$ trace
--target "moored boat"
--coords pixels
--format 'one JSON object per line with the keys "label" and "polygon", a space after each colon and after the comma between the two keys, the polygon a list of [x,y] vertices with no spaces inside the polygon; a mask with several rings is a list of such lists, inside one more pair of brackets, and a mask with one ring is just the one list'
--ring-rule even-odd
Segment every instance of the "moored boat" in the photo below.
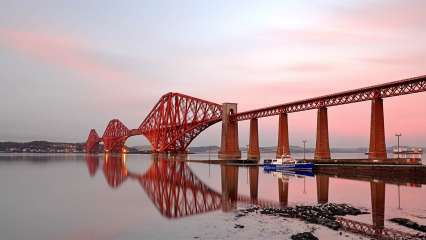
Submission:
{"label": "moored boat", "polygon": [[286,156],[281,156],[281,158],[269,159],[265,159],[264,162],[264,169],[267,170],[295,170],[308,171],[312,171],[314,165],[313,163],[305,162],[298,161],[294,159],[289,155],[284,155]]}

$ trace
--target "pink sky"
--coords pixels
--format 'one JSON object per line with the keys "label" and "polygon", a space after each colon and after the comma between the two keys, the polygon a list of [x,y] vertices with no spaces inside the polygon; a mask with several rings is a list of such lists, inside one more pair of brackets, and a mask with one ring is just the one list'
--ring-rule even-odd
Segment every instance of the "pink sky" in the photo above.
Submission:
{"label": "pink sky", "polygon": [[[394,1],[370,2],[327,2],[274,3],[224,4],[219,4],[211,12],[209,6],[200,3],[184,4],[186,11],[182,14],[173,3],[165,7],[159,3],[151,5],[150,12],[142,2],[137,6],[109,5],[101,12],[89,6],[72,15],[61,5],[54,11],[40,7],[39,14],[25,14],[24,8],[35,8],[39,6],[26,6],[22,9],[12,4],[8,5],[14,14],[6,14],[2,17],[10,19],[0,24],[0,60],[5,68],[1,76],[7,86],[0,92],[9,100],[0,106],[5,117],[0,124],[1,140],[23,140],[42,139],[58,141],[83,141],[90,128],[96,128],[101,134],[110,118],[119,118],[130,128],[137,127],[162,94],[172,90],[219,103],[226,102],[237,102],[241,111],[298,100],[355,88],[426,74],[426,33],[423,28],[426,18],[422,10],[426,8],[425,1]],[[402,132],[404,143],[426,146],[426,130],[423,126],[426,118],[426,109],[419,103],[426,103],[426,93],[385,99],[385,121],[388,145],[394,143],[394,132]],[[367,146],[368,140],[370,103],[361,103],[329,108],[329,126],[332,146]],[[298,145],[305,137],[313,146],[316,126],[316,111],[289,114],[291,144]],[[276,141],[277,118],[260,119],[261,145],[274,145]],[[219,144],[220,125],[209,128],[192,145]],[[245,145],[248,141],[248,123],[243,121],[240,125],[240,144]],[[139,138],[132,144],[147,144],[146,140]]]}

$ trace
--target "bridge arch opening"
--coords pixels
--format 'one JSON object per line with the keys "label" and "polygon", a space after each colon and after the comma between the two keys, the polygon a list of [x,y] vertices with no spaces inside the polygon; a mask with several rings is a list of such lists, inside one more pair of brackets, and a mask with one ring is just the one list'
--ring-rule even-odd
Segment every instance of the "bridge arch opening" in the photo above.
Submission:
{"label": "bridge arch opening", "polygon": [[127,148],[132,148],[131,150],[143,151],[147,151],[152,150],[152,146],[148,139],[143,135],[134,135],[136,136],[131,136],[126,139],[125,143],[124,143]]}
{"label": "bridge arch opening", "polygon": [[[187,151],[196,151],[200,153],[202,153],[209,154],[209,150],[211,155],[211,156],[216,158],[217,156],[212,153],[217,153],[220,144],[220,140],[221,124],[215,123],[199,133],[200,134],[189,143]],[[204,148],[199,148],[202,147]]]}

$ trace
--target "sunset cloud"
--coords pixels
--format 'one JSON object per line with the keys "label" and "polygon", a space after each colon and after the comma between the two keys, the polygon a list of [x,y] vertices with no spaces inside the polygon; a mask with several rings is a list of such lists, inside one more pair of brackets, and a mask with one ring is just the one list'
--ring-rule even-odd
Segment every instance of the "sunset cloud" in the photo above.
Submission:
{"label": "sunset cloud", "polygon": [[322,72],[327,71],[333,68],[332,65],[328,64],[314,63],[299,63],[301,64],[296,64],[288,65],[286,68],[288,71],[304,73],[311,72]]}
{"label": "sunset cloud", "polygon": [[62,68],[86,78],[101,81],[124,81],[131,80],[132,77],[114,66],[108,65],[99,59],[94,52],[90,50],[91,46],[82,40],[71,36],[59,34],[53,34],[45,32],[26,31],[22,31],[6,29],[0,29],[0,46],[6,47],[15,50],[24,55],[33,59],[55,67]]}
{"label": "sunset cloud", "polygon": [[419,53],[413,53],[409,54],[405,53],[401,53],[390,56],[383,56],[371,57],[363,59],[360,59],[360,61],[366,61],[374,64],[395,65],[416,65],[424,67],[426,67],[426,52],[422,53],[421,52]]}
{"label": "sunset cloud", "polygon": [[375,42],[384,38],[370,33],[362,33],[345,30],[334,29],[329,27],[329,28],[320,27],[316,28],[291,29],[287,28],[275,29],[270,29],[260,33],[256,36],[259,40],[263,40],[269,42],[274,45],[278,45],[285,46],[289,44],[294,45],[303,45],[307,44],[317,46],[326,47],[339,45],[360,44],[368,42]]}
{"label": "sunset cloud", "polygon": [[426,20],[426,15],[423,13],[426,8],[426,2],[422,0],[413,0],[409,2],[393,0],[380,1],[370,2],[370,4],[360,4],[350,5],[338,4],[334,5],[325,20],[342,29],[348,29],[354,31],[367,31],[383,33],[393,33],[396,35],[400,30],[404,31],[419,30],[423,28],[422,25]]}

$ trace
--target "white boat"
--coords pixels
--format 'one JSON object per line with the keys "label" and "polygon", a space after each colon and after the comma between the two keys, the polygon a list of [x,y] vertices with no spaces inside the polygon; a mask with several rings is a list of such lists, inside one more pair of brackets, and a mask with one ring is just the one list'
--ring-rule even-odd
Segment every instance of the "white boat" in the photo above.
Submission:
{"label": "white boat", "polygon": [[264,162],[264,169],[267,170],[284,170],[288,169],[295,170],[312,170],[315,164],[306,162],[300,162],[294,159],[289,155],[284,155],[279,158],[271,159],[265,159]]}
{"label": "white boat", "polygon": [[393,153],[396,154],[421,154],[419,155],[423,154],[423,150],[422,148],[418,148],[414,147],[410,149],[409,147],[400,147],[398,148],[393,148]]}
{"label": "white boat", "polygon": [[393,148],[393,158],[404,159],[420,159],[422,158],[423,150],[422,148],[418,148],[414,147],[413,148],[405,147],[395,147],[397,148]]}

